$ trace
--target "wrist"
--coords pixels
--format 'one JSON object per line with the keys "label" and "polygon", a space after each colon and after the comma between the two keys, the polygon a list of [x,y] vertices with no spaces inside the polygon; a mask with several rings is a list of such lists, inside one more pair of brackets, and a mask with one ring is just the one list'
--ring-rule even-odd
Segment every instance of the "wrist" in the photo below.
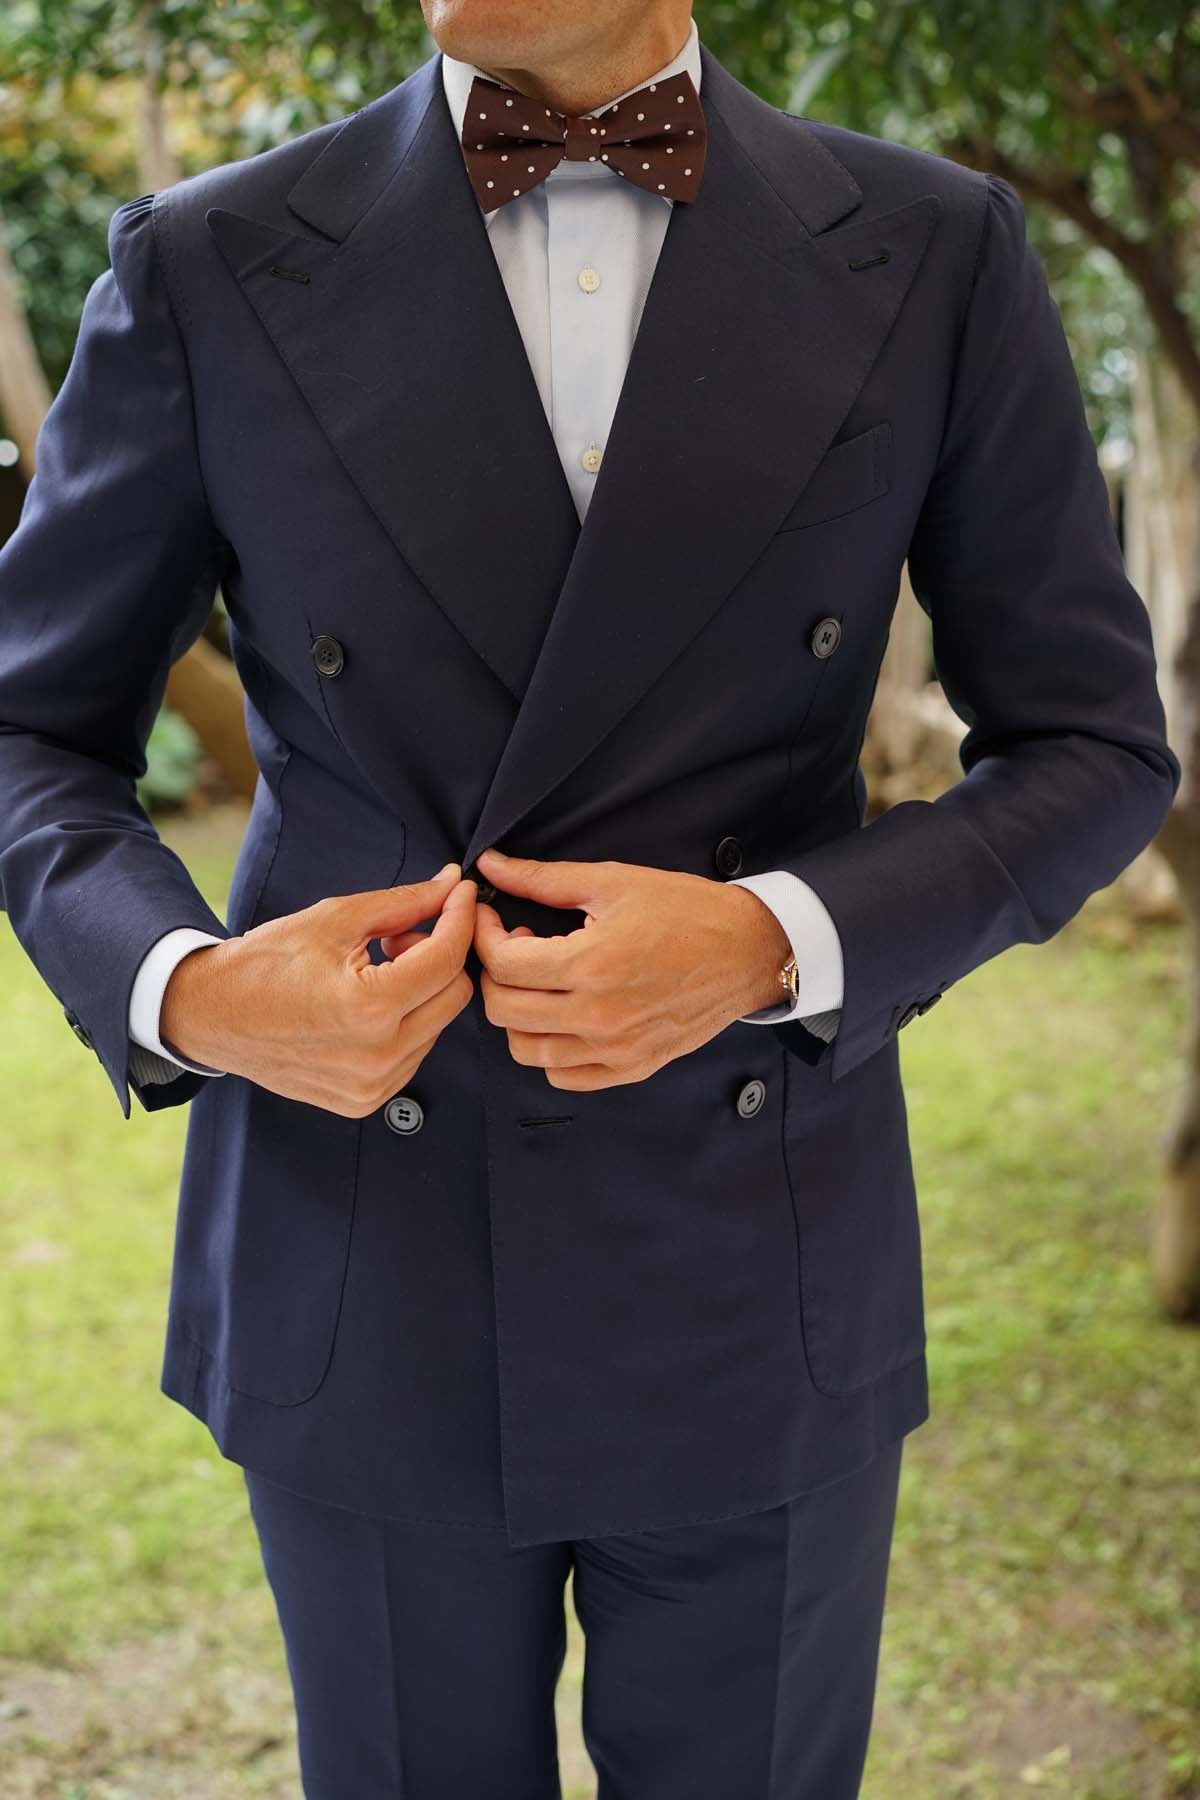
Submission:
{"label": "wrist", "polygon": [[190,950],[175,966],[164,989],[159,1012],[159,1036],[164,1048],[172,1049],[190,1061],[221,1068],[230,1047],[228,1033],[222,1027],[227,974],[236,938]]}
{"label": "wrist", "polygon": [[790,997],[780,981],[780,972],[793,953],[790,939],[771,908],[748,888],[730,886],[725,890],[731,897],[737,894],[735,926],[740,953],[738,958],[734,1000],[736,1007],[735,1018],[779,1004]]}

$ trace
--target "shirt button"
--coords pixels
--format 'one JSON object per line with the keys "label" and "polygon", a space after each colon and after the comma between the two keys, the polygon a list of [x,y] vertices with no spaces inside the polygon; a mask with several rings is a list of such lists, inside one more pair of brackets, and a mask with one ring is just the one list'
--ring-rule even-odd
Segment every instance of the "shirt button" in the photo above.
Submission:
{"label": "shirt button", "polygon": [[600,274],[590,265],[581,270],[578,276],[578,285],[584,293],[591,294],[598,290],[601,284]]}
{"label": "shirt button", "polygon": [[593,445],[584,451],[581,457],[581,464],[584,470],[591,474],[597,473],[601,467],[603,452],[597,446]]}

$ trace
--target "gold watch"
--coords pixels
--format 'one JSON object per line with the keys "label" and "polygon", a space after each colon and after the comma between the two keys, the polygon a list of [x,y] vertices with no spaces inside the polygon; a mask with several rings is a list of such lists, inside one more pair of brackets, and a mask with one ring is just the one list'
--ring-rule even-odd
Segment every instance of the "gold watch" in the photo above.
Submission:
{"label": "gold watch", "polygon": [[797,958],[792,954],[779,973],[779,983],[787,990],[792,1006],[798,1005],[799,997],[799,984]]}

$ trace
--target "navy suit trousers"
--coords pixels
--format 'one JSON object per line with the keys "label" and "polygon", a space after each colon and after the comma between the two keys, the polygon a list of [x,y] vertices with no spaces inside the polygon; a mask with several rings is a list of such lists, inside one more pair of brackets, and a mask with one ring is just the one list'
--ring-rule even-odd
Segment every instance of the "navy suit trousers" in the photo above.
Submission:
{"label": "navy suit trousers", "polygon": [[903,1440],[899,1438],[852,1475],[766,1510],[706,1523],[511,1548],[502,1529],[425,1523],[370,1516],[303,1497],[246,1469],[251,1510],[281,1624],[297,1714],[305,1800],[560,1800],[554,1698],[566,1648],[564,1590],[568,1574],[586,1642],[581,1721],[601,1800],[852,1800],[858,1794],[869,1735]]}

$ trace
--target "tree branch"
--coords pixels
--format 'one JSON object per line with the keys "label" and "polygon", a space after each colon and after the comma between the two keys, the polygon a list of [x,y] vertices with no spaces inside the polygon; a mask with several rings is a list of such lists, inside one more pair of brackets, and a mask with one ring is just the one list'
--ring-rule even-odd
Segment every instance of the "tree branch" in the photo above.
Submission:
{"label": "tree branch", "polygon": [[1135,135],[1152,140],[1168,165],[1176,161],[1200,165],[1200,125],[1186,105],[1181,92],[1161,87],[1136,66],[1105,23],[1097,26],[1122,78],[1102,84],[1082,63],[1078,47],[1062,28],[1056,34],[1059,54],[1051,60],[1049,73],[1069,110],[1102,128],[1115,130],[1128,138]]}
{"label": "tree branch", "polygon": [[1026,166],[990,140],[976,139],[968,143],[947,146],[946,154],[977,167],[985,165],[1025,194],[1033,196],[1069,217],[1090,239],[1119,260],[1140,290],[1164,352],[1176,369],[1200,419],[1200,349],[1176,288],[1164,278],[1160,256],[1151,244],[1128,236],[1113,220],[1096,211],[1086,180],[1069,170]]}
{"label": "tree branch", "polygon": [[1170,106],[1156,95],[1146,77],[1124,48],[1106,20],[1098,17],[1096,25],[1100,39],[1119,73],[1123,83],[1133,98],[1145,123],[1153,129],[1166,119]]}

